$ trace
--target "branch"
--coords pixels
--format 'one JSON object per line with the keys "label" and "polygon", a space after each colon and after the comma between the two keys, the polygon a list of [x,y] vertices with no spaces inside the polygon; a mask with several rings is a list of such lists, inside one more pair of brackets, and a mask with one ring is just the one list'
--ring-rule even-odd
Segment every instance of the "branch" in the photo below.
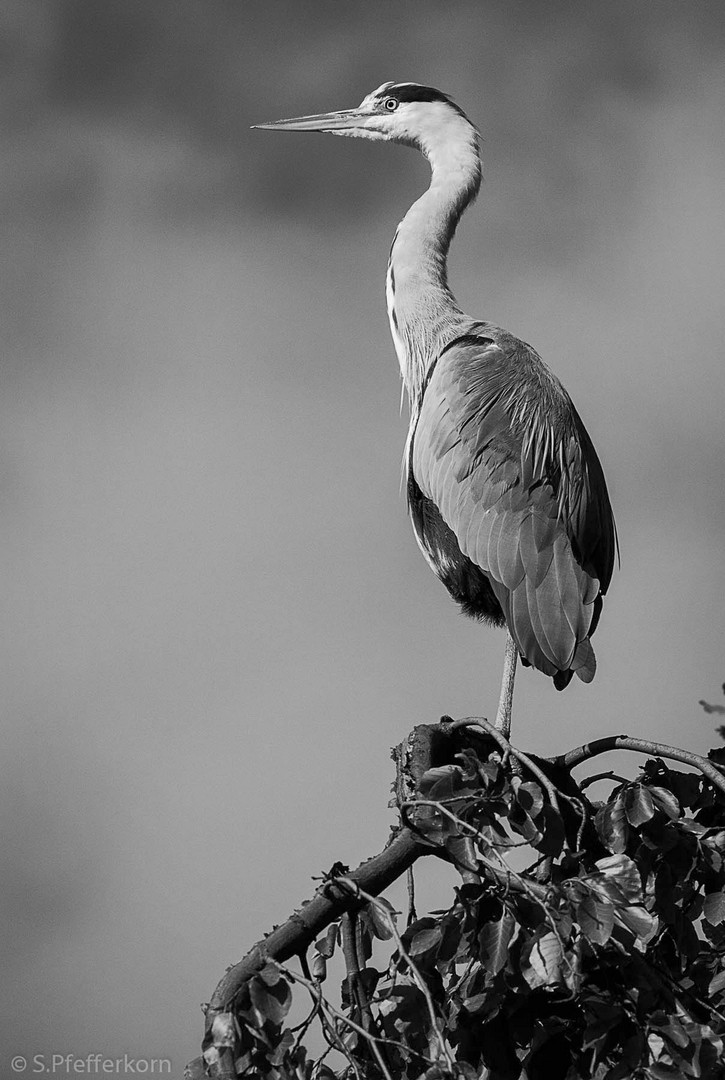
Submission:
{"label": "branch", "polygon": [[[236,996],[250,978],[261,970],[270,959],[281,962],[303,953],[325,928],[357,903],[348,888],[339,886],[333,881],[321,886],[311,900],[307,902],[284,923],[255,945],[244,958],[228,970],[219,983],[207,1008],[207,1028],[215,1014],[230,1010]],[[382,852],[365,862],[347,876],[366,892],[374,896],[383,891],[409,868],[420,856],[432,853],[433,849],[420,842],[408,828],[402,828]]]}
{"label": "branch", "polygon": [[[524,892],[538,902],[542,903],[547,894],[547,888],[532,882],[526,882],[521,875],[512,869],[500,855],[493,844],[488,843],[480,830],[449,810],[444,801],[425,799],[417,799],[401,806],[401,811],[409,821],[408,811],[421,807],[429,807],[435,809],[457,825],[461,832],[466,833],[480,843],[488,846],[501,865],[497,866],[488,856],[478,851],[478,860],[491,874],[498,885],[504,886],[507,891]],[[445,849],[437,848],[430,851],[451,860],[455,864],[455,859]],[[457,797],[451,801],[456,802],[462,801]]]}
{"label": "branch", "polygon": [[626,777],[621,776],[612,770],[609,770],[586,777],[582,780],[579,786],[582,791],[597,782],[604,779],[618,782],[625,785],[629,782]]}
{"label": "branch", "polygon": [[[291,980],[305,987],[309,992],[319,1009],[328,1012],[332,1017],[358,1034],[370,1044],[371,1048],[375,1051],[377,1047],[389,1046],[404,1050],[408,1053],[418,1057],[427,1065],[433,1064],[430,1060],[408,1046],[405,1042],[373,1034],[367,1031],[345,1014],[336,1008],[322,996],[320,986],[286,967],[275,962],[275,966]],[[340,1040],[342,1046],[336,1047],[348,1060],[355,1067],[354,1061],[346,1051],[344,1043]],[[385,1076],[389,1076],[387,1069],[378,1056],[378,1061]]]}
{"label": "branch", "polygon": [[431,994],[426,982],[406,949],[396,925],[395,918],[385,905],[369,894],[365,893],[356,883],[347,878],[341,878],[339,883],[348,885],[352,892],[374,906],[380,916],[386,924],[396,942],[399,953],[406,962],[415,982],[425,999],[431,1024],[431,1031],[435,1033],[435,1038],[442,1056],[445,1060],[451,1075],[455,1070],[455,1064],[449,1048],[443,1034],[442,1020],[437,1015]]}
{"label": "branch", "polygon": [[489,735],[501,748],[505,756],[512,756],[530,771],[547,793],[551,806],[558,815],[560,812],[556,790],[554,786],[542,771],[528,755],[513,746],[500,730],[483,718],[477,717],[470,717],[451,722],[448,726],[453,730],[463,727]]}
{"label": "branch", "polygon": [[552,764],[568,771],[587,760],[607,752],[621,749],[679,761],[699,770],[715,787],[725,794],[725,778],[719,769],[706,759],[696,754],[666,744],[633,738],[621,735],[604,737],[581,746],[557,757],[549,759]]}

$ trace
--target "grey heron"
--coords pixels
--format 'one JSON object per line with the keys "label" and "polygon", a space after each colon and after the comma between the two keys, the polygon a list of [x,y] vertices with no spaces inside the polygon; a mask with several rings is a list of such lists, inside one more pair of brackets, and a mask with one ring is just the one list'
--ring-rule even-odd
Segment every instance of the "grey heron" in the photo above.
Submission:
{"label": "grey heron", "polygon": [[410,406],[410,423],[405,455],[408,506],[417,542],[427,562],[466,614],[507,629],[506,660],[495,726],[509,736],[516,658],[551,677],[561,691],[575,674],[586,683],[594,677],[596,664],[591,642],[613,570],[617,542],[615,524],[602,468],[592,443],[569,395],[532,347],[489,321],[472,319],[461,311],[447,283],[447,255],[458,221],[481,187],[481,160],[477,130],[460,107],[441,91],[419,84],[386,82],[365,97],[357,108],[257,125],[272,130],[329,132],[336,135],[390,141],[413,146],[427,158],[431,169],[431,185],[409,210],[395,232],[387,267],[386,292],[390,328]]}

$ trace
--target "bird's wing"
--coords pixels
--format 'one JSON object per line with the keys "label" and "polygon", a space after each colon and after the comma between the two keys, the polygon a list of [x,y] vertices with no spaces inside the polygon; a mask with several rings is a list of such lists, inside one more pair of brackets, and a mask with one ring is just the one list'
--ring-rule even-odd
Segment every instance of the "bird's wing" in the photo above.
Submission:
{"label": "bird's wing", "polygon": [[582,423],[565,391],[531,348],[497,328],[482,323],[477,332],[457,338],[443,350],[425,385],[410,448],[409,467],[423,495],[432,500],[453,532],[463,553],[487,574],[522,656],[537,668],[553,676],[575,670],[587,681],[594,673],[594,656],[588,641],[611,576],[616,542],[613,519],[601,467]]}

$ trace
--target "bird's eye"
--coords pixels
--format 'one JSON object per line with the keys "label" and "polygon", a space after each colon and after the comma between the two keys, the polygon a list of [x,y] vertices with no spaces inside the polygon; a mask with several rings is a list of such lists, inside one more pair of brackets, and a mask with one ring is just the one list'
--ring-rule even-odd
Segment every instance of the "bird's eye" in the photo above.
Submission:
{"label": "bird's eye", "polygon": [[384,107],[386,110],[391,112],[396,110],[398,106],[398,102],[397,99],[391,97],[386,99],[384,103]]}

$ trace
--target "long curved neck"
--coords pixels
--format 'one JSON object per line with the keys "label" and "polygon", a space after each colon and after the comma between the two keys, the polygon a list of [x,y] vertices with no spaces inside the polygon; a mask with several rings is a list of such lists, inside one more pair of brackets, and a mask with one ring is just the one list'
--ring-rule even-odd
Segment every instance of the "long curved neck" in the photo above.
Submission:
{"label": "long curved neck", "polygon": [[418,402],[428,368],[444,344],[454,335],[464,316],[450,290],[447,281],[447,253],[461,215],[478,192],[481,180],[481,163],[474,129],[466,124],[466,128],[454,137],[422,149],[431,164],[432,176],[429,188],[412,206],[398,227],[391,247],[386,284],[387,305],[391,331],[408,397],[412,407]]}

